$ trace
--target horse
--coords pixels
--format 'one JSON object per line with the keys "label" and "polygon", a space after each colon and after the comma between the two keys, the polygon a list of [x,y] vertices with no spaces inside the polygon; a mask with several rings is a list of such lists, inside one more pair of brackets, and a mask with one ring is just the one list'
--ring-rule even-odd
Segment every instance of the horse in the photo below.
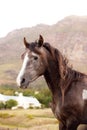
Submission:
{"label": "horse", "polygon": [[56,118],[58,119],[59,123],[59,130],[77,130],[78,126],[81,124],[87,124],[87,75],[83,73],[77,71],[68,65],[68,61],[66,57],[62,55],[60,51],[49,43],[48,42],[44,42],[44,39],[42,35],[40,35],[37,41],[29,43],[29,41],[28,43],[25,37],[24,38],[25,51],[21,56],[22,60],[23,58],[23,63],[20,71],[17,77],[17,83],[20,88],[27,88],[29,84],[35,80],[39,77],[43,75],[50,90],[52,94],[52,101],[51,108]]}

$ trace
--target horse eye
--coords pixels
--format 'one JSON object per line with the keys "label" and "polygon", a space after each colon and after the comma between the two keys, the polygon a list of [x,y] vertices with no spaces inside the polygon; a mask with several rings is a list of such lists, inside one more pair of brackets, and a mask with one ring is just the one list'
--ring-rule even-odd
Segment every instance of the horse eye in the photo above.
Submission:
{"label": "horse eye", "polygon": [[37,60],[39,58],[36,56],[35,55],[34,60]]}

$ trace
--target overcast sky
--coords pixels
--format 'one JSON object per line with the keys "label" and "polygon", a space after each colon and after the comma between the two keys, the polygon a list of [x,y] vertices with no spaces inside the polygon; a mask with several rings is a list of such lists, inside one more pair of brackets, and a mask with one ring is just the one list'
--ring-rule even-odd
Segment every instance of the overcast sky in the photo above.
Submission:
{"label": "overcast sky", "polygon": [[75,15],[82,16],[87,15],[87,0],[0,0],[0,37],[6,36],[5,35],[13,30],[18,29],[25,27],[29,27],[34,26],[37,24],[43,23],[46,24],[54,24],[65,17],[71,15]]}

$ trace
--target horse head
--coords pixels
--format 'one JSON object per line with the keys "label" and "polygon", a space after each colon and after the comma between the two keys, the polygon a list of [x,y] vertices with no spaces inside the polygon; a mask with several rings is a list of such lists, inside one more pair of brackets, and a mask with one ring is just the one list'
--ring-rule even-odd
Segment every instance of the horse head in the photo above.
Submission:
{"label": "horse head", "polygon": [[[55,48],[52,47],[49,43],[45,42],[44,41],[43,37],[40,35],[38,40],[34,42],[30,43],[29,44],[24,36],[24,44],[26,49],[24,53],[21,56],[23,60],[23,64],[21,69],[19,73],[17,78],[17,82],[18,86],[26,88],[28,85],[28,84],[32,82],[40,76],[43,75],[45,75],[45,78],[52,77],[53,77],[54,74],[55,79],[59,78],[57,77],[64,78],[66,71],[66,61],[61,54],[60,51]],[[46,72],[49,71],[49,76],[44,72]]]}
{"label": "horse head", "polygon": [[46,50],[43,46],[44,44],[44,40],[42,36],[40,35],[38,40],[34,42],[30,43],[29,44],[24,36],[24,42],[25,48],[26,48],[24,53],[21,56],[23,60],[23,63],[20,71],[17,78],[17,82],[18,86],[23,87],[21,88],[25,88],[30,84],[28,83],[32,82],[44,73],[46,68],[46,58],[47,54]]}

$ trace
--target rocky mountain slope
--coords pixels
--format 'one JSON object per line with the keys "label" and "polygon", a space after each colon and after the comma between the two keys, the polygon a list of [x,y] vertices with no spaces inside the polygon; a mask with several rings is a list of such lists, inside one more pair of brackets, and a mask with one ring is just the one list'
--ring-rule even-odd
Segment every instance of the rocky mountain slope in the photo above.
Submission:
{"label": "rocky mountain slope", "polygon": [[[73,67],[78,70],[83,72],[87,73],[87,17],[71,16],[69,16],[51,26],[42,24],[29,28],[24,28],[12,31],[13,32],[8,33],[8,34],[6,37],[2,38],[0,38],[0,66],[4,64],[4,65],[7,64],[16,63],[18,67],[17,61],[18,62],[19,62],[21,53],[22,53],[24,49],[23,42],[23,37],[26,37],[29,42],[36,40],[38,38],[39,34],[43,35],[44,39],[52,45],[60,50],[69,60],[72,65],[73,63]],[[10,73],[13,72],[14,66],[11,70]],[[5,71],[8,70],[7,68]],[[15,74],[13,73],[12,73],[13,75]],[[9,71],[8,72],[9,74]]]}

